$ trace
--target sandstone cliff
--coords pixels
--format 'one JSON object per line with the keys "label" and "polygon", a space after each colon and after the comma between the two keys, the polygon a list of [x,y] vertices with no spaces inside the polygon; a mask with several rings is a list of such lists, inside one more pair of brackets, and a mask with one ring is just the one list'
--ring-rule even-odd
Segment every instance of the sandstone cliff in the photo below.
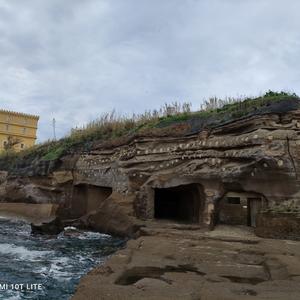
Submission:
{"label": "sandstone cliff", "polygon": [[299,180],[300,110],[299,99],[286,99],[266,104],[258,109],[253,108],[244,115],[232,116],[228,119],[226,114],[216,115],[201,118],[196,115],[186,120],[180,120],[171,125],[164,123],[160,125],[164,130],[145,134],[141,133],[124,137],[111,142],[95,141],[88,150],[80,147],[54,160],[44,160],[37,157],[17,161],[8,167],[0,160],[1,172],[0,198],[2,202],[47,203],[59,205],[56,214],[65,222],[71,222],[105,232],[126,236],[135,234],[147,219],[174,219],[180,222],[201,224],[211,226],[218,222],[233,224],[255,225],[255,216],[251,216],[250,206],[259,205],[260,209],[275,207],[282,202],[292,203],[293,207],[300,206]]}

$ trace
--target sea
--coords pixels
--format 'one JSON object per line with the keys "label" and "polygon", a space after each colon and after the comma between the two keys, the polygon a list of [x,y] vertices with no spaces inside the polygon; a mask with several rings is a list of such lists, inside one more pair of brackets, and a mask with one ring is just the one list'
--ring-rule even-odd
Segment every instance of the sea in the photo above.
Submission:
{"label": "sea", "polygon": [[106,234],[79,230],[73,227],[66,227],[64,231],[57,236],[41,235],[32,235],[30,224],[24,221],[15,219],[0,218],[0,299],[10,300],[25,299],[51,300],[54,299],[70,299],[74,293],[81,277],[97,265],[104,263],[107,258],[119,249],[124,246],[125,241]]}

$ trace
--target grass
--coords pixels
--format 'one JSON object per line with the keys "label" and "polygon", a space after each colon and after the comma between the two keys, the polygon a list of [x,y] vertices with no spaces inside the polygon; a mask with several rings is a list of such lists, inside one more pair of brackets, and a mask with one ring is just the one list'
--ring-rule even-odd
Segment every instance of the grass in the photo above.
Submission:
{"label": "grass", "polygon": [[238,97],[237,99],[231,98],[223,100],[214,98],[211,98],[210,101],[206,102],[204,109],[194,112],[188,114],[183,114],[169,117],[161,119],[161,124],[168,126],[172,121],[178,121],[181,117],[183,121],[193,117],[201,119],[216,118],[217,116],[217,121],[220,123],[228,121],[245,116],[255,111],[258,111],[262,108],[270,105],[273,103],[291,99],[299,100],[299,97],[295,94],[288,93],[284,92],[274,92],[270,91],[257,98],[252,98],[248,97],[243,99]]}
{"label": "grass", "polygon": [[146,111],[144,114],[136,115],[129,117],[117,115],[114,111],[103,115],[97,119],[82,127],[73,129],[69,135],[57,141],[48,141],[18,153],[9,151],[5,152],[0,155],[0,169],[14,169],[26,163],[32,163],[37,160],[44,161],[54,161],[67,154],[83,151],[89,151],[95,143],[102,142],[113,142],[121,139],[141,135],[180,135],[190,130],[190,121],[195,120],[203,126],[213,126],[255,113],[263,108],[271,105],[276,102],[287,100],[299,100],[298,96],[292,93],[267,91],[269,92],[255,98],[251,97],[219,99],[215,97],[209,99],[205,101],[200,110],[192,112],[191,108],[191,104],[186,102],[182,104],[175,102],[169,105],[165,104],[160,110]]}

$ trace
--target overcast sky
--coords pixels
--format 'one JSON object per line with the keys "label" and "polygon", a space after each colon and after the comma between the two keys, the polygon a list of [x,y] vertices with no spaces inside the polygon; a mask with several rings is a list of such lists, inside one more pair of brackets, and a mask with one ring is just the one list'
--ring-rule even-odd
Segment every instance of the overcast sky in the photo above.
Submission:
{"label": "overcast sky", "polygon": [[90,0],[0,0],[0,108],[40,115],[38,141],[52,138],[51,120],[56,117],[58,136],[64,136],[73,127],[81,125],[114,108],[120,113],[140,112],[146,109],[159,108],[164,102],[187,101],[192,103],[194,109],[198,109],[203,99],[212,96],[257,95],[269,89],[293,91],[300,94],[300,1],[295,0]]}

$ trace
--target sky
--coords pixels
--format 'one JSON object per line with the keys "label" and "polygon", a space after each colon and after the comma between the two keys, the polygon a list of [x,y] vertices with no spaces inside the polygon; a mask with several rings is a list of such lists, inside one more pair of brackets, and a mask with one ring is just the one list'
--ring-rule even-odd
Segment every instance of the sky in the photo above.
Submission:
{"label": "sky", "polygon": [[52,119],[56,119],[57,136],[61,137],[69,133],[71,128],[83,125],[104,113],[115,109],[117,113],[129,115],[160,107],[165,103],[190,101],[194,110],[198,110],[203,100],[212,96],[222,97],[247,95],[252,96],[258,95],[270,89],[278,91],[285,90],[300,94],[300,1],[295,0],[89,0],[0,0],[0,108],[40,115],[38,142],[53,138]]}

